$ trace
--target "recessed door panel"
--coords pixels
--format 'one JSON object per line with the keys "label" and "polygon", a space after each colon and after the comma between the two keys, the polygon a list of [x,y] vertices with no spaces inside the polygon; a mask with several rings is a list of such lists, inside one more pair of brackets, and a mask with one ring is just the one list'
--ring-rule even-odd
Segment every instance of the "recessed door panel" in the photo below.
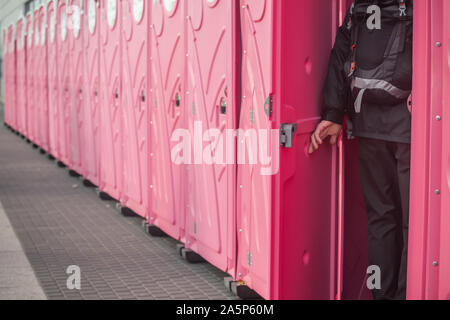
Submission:
{"label": "recessed door panel", "polygon": [[70,32],[68,24],[69,24],[68,10],[65,1],[59,1],[58,3],[57,30],[56,35],[58,51],[58,72],[59,94],[58,117],[59,134],[58,139],[58,159],[65,164],[70,166],[70,152],[71,148],[70,141],[71,128],[70,121],[70,113],[72,100],[71,97],[71,82],[70,71],[71,65],[69,47],[68,33]]}
{"label": "recessed door panel", "polygon": [[150,30],[151,92],[152,105],[150,113],[151,153],[150,194],[151,202],[150,223],[156,225],[173,237],[179,239],[182,235],[180,231],[184,223],[184,189],[182,181],[183,167],[172,161],[172,147],[176,144],[171,142],[172,135],[179,129],[185,129],[184,120],[184,114],[189,107],[186,103],[185,96],[184,70],[185,66],[185,40],[184,36],[185,8],[186,1],[175,0],[171,1],[156,0],[151,2],[151,26]]}
{"label": "recessed door panel", "polygon": [[121,19],[119,19],[121,12],[120,0],[108,0],[100,2],[101,8],[100,18],[101,42],[100,66],[101,100],[100,106],[101,128],[100,138],[101,154],[101,180],[100,189],[119,201],[121,195],[122,177],[122,156],[123,152],[122,143],[122,128],[123,124],[122,119],[123,115],[122,113],[121,98],[122,94],[121,71]]}
{"label": "recessed door panel", "polygon": [[85,0],[84,5],[84,18],[82,24],[82,33],[84,37],[84,99],[83,118],[84,122],[82,127],[83,141],[81,145],[83,156],[84,172],[85,178],[98,187],[100,180],[100,105],[100,95],[101,97],[100,77],[100,5],[98,1],[94,0]]}
{"label": "recessed door panel", "polygon": [[49,144],[50,152],[54,157],[58,157],[59,127],[59,95],[58,60],[57,33],[57,6],[55,6],[55,2],[51,1],[47,7],[47,47],[48,61],[51,62],[47,64],[48,80],[48,99],[49,121]]}
{"label": "recessed door panel", "polygon": [[123,191],[122,204],[143,217],[147,217],[148,200],[148,122],[147,112],[149,103],[148,94],[148,52],[149,14],[148,7],[152,3],[147,1],[122,0],[122,56],[122,66],[123,94],[121,98],[123,109],[123,144],[124,148],[123,157]]}
{"label": "recessed door panel", "polygon": [[[270,113],[270,101],[273,90],[273,61],[274,1],[241,1],[241,21],[243,54],[242,59],[242,98],[239,123],[239,129],[243,132],[237,141],[242,153],[252,149],[250,145],[252,136],[260,129],[268,133],[273,128]],[[241,275],[240,280],[244,280],[253,289],[266,298],[271,298],[270,289],[270,267],[272,232],[272,175],[262,175],[263,166],[258,165],[258,161],[252,160],[246,155],[247,160],[238,166],[237,213],[238,243],[238,257],[237,272]],[[270,140],[268,134],[266,142]]]}
{"label": "recessed door panel", "polygon": [[72,169],[80,174],[84,174],[83,167],[83,154],[82,146],[84,142],[82,133],[84,128],[84,120],[83,113],[85,104],[84,93],[83,94],[85,73],[84,64],[84,56],[83,35],[82,28],[85,15],[81,13],[84,9],[82,0],[69,0],[69,9],[67,13],[72,26],[68,31],[68,40],[70,60],[70,74],[71,100],[69,113],[70,117],[70,165]]}
{"label": "recessed door panel", "polygon": [[196,134],[200,134],[201,144],[192,149],[193,163],[186,166],[186,233],[187,247],[192,249],[217,267],[225,271],[234,272],[235,263],[233,247],[235,243],[233,233],[235,229],[234,225],[236,168],[233,156],[231,162],[227,162],[226,144],[228,132],[236,129],[236,111],[235,69],[237,61],[235,41],[236,9],[236,2],[228,0],[211,1],[203,0],[187,1],[186,38],[187,47],[186,70],[186,114],[187,126],[191,136],[195,138]]}

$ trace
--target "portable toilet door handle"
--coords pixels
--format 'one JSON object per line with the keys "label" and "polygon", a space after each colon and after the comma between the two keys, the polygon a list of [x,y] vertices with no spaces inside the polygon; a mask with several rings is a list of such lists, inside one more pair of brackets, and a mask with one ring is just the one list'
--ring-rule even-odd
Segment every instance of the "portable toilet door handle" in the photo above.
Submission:
{"label": "portable toilet door handle", "polygon": [[298,130],[298,124],[297,124],[286,123],[281,125],[280,139],[280,143],[282,147],[289,148],[293,148],[293,142],[295,135]]}

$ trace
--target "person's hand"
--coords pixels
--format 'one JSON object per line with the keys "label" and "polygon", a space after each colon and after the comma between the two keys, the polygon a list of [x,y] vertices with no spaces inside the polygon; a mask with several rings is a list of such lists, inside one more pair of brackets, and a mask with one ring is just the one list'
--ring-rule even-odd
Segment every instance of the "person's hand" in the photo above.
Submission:
{"label": "person's hand", "polygon": [[315,132],[312,134],[308,154],[312,154],[318,150],[320,146],[326,138],[330,137],[330,144],[332,145],[336,144],[342,129],[342,125],[337,124],[329,121],[322,121],[317,127]]}

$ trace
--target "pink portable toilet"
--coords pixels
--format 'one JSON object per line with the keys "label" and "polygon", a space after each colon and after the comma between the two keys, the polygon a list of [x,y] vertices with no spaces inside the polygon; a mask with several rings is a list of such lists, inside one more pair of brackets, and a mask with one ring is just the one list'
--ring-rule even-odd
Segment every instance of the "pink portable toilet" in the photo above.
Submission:
{"label": "pink portable toilet", "polygon": [[450,299],[450,235],[448,231],[450,227],[450,95],[450,2],[443,0],[415,1],[414,14],[414,73],[412,103],[413,124],[411,182],[411,204],[409,250],[408,298],[416,300]]}
{"label": "pink portable toilet", "polygon": [[26,42],[26,21],[24,17],[20,17],[17,22],[16,36],[17,40],[16,68],[17,73],[16,80],[17,88],[16,86],[17,100],[17,123],[18,131],[25,136],[27,135],[27,111],[26,104],[27,106],[26,91]]}
{"label": "pink portable toilet", "polygon": [[39,36],[37,47],[38,57],[37,66],[37,84],[40,110],[38,122],[39,122],[39,136],[40,146],[44,151],[48,153],[50,152],[49,134],[49,106],[48,67],[47,38],[46,5],[41,5],[37,12]]}
{"label": "pink portable toilet", "polygon": [[100,122],[100,141],[101,153],[100,151],[101,165],[100,190],[116,200],[120,200],[122,185],[122,122],[121,99],[122,90],[121,75],[121,66],[122,62],[121,57],[121,6],[119,0],[105,0],[100,3],[101,9],[101,25],[100,80],[101,85]]}
{"label": "pink portable toilet", "polygon": [[100,181],[100,151],[101,147],[100,142],[100,63],[100,27],[101,25],[99,1],[93,0],[85,0],[84,5],[84,14],[82,31],[84,38],[84,91],[83,125],[82,130],[83,143],[81,145],[83,157],[83,175],[85,179],[94,185],[99,187]]}
{"label": "pink portable toilet", "polygon": [[84,15],[82,14],[83,8],[83,0],[71,0],[67,2],[68,8],[67,12],[69,25],[68,36],[69,53],[70,57],[70,95],[69,113],[70,139],[70,158],[69,165],[72,170],[79,174],[83,174],[82,151],[81,146],[84,142],[82,133],[84,120],[83,116],[84,102],[84,95],[83,91],[84,83],[84,56],[83,33],[81,29],[83,24]]}
{"label": "pink portable toilet", "polygon": [[3,32],[3,36],[2,41],[3,53],[2,51],[3,56],[4,78],[4,123],[9,126],[9,96],[10,98],[9,91],[9,76],[10,78],[9,69],[9,64],[8,45],[9,47],[8,40],[8,29],[4,27]]}
{"label": "pink portable toilet", "polygon": [[9,27],[5,27],[3,34],[3,56],[5,75],[4,86],[5,84],[4,93],[5,91],[4,112],[4,120],[7,125],[11,127],[10,118],[10,113],[11,95],[10,93],[11,69],[9,43],[9,36],[8,32]]}
{"label": "pink portable toilet", "polygon": [[18,130],[17,125],[17,121],[16,116],[17,112],[16,95],[16,43],[15,34],[16,28],[15,24],[11,24],[8,29],[8,44],[9,54],[8,52],[9,58],[9,76],[10,74],[9,83],[9,97],[8,118],[10,126],[16,131]]}
{"label": "pink portable toilet", "polygon": [[34,143],[36,140],[36,130],[35,121],[36,115],[35,113],[36,103],[34,95],[34,80],[36,75],[35,73],[34,64],[36,59],[34,50],[35,48],[33,39],[34,29],[34,21],[33,16],[31,12],[29,12],[26,17],[27,25],[27,48],[26,63],[27,85],[27,89],[26,93],[27,97],[27,138]]}
{"label": "pink portable toilet", "polygon": [[150,52],[151,88],[151,96],[152,106],[149,113],[150,161],[150,196],[151,209],[149,213],[149,225],[158,227],[173,238],[183,240],[184,236],[185,214],[185,204],[183,172],[183,166],[177,164],[171,160],[172,149],[177,143],[171,142],[172,135],[180,129],[185,131],[185,112],[193,106],[188,106],[185,99],[185,6],[187,1],[174,0],[170,1],[156,0],[151,2]]}
{"label": "pink portable toilet", "polygon": [[151,2],[140,0],[122,0],[121,54],[122,58],[122,91],[121,100],[123,123],[123,132],[122,136],[123,142],[123,173],[121,205],[147,219],[148,205],[148,135],[148,117],[147,113],[149,104],[148,93],[149,84],[148,61],[149,54],[148,37],[150,31],[149,26],[149,8]]}
{"label": "pink portable toilet", "polygon": [[[236,262],[235,219],[236,167],[233,155],[229,163],[226,155],[227,130],[236,130],[237,104],[236,98],[237,35],[237,18],[239,1],[230,0],[208,1],[186,1],[187,14],[186,25],[186,59],[187,67],[185,104],[187,127],[193,140],[200,139],[200,144],[194,143],[192,164],[186,165],[186,182],[185,186],[186,200],[186,246],[220,269],[234,275]],[[218,144],[217,139],[222,139],[223,145]],[[234,145],[236,139],[232,137]],[[219,156],[223,152],[223,157]]]}
{"label": "pink portable toilet", "polygon": [[58,157],[58,145],[60,128],[59,127],[59,89],[58,66],[57,28],[57,1],[49,1],[47,8],[47,14],[46,16],[47,26],[46,30],[47,34],[47,50],[48,62],[47,66],[48,80],[48,89],[49,131],[49,153],[56,158]]}
{"label": "pink portable toilet", "polygon": [[[343,271],[344,258],[343,212],[343,187],[338,178],[339,170],[344,168],[343,156],[338,162],[338,149],[324,146],[316,155],[308,156],[307,149],[311,133],[320,119],[321,95],[327,69],[329,57],[340,16],[340,1],[301,1],[295,0],[273,1],[259,1],[241,0],[242,52],[242,101],[239,124],[239,142],[246,159],[238,165],[237,198],[237,225],[238,255],[236,279],[254,290],[266,299],[341,299],[345,286]],[[364,281],[363,277],[356,286],[361,290]],[[256,154],[252,148],[256,144],[248,141],[257,141]]]}
{"label": "pink portable toilet", "polygon": [[69,166],[71,157],[70,156],[71,145],[70,144],[70,135],[71,131],[70,118],[71,105],[72,101],[71,96],[71,84],[70,71],[71,65],[69,47],[69,32],[71,32],[68,26],[69,22],[67,8],[67,4],[65,0],[59,0],[58,2],[56,43],[58,50],[57,64],[59,89],[58,120],[58,125],[59,129],[58,136],[58,154],[57,159],[64,164]]}
{"label": "pink portable toilet", "polygon": [[43,111],[42,104],[42,98],[43,94],[41,86],[42,82],[41,66],[42,62],[41,57],[41,46],[40,17],[39,7],[35,3],[35,8],[33,12],[33,43],[34,41],[33,48],[34,64],[33,68],[34,72],[34,78],[33,82],[34,90],[33,94],[34,104],[34,116],[32,120],[34,122],[35,134],[35,139],[34,143],[40,147],[42,147],[42,143],[43,129],[41,125]]}

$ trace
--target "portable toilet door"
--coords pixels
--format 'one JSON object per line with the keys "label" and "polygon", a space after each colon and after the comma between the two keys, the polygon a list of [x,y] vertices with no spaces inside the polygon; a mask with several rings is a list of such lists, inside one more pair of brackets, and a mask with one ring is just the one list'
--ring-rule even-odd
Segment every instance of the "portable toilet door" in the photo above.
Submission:
{"label": "portable toilet door", "polygon": [[49,96],[48,73],[48,54],[47,45],[48,41],[47,36],[47,28],[46,5],[42,4],[38,10],[38,16],[39,42],[37,49],[39,53],[38,57],[38,85],[40,97],[39,101],[40,107],[40,117],[39,121],[40,135],[40,145],[43,150],[48,153],[50,152],[49,133],[49,120],[50,116],[49,111]]}
{"label": "portable toilet door", "polygon": [[33,18],[30,12],[26,16],[26,76],[26,85],[27,115],[27,137],[29,141],[34,141],[34,128],[32,119],[34,116],[33,86],[33,77],[34,79],[33,64],[34,60],[33,53]]}
{"label": "portable toilet door", "polygon": [[147,219],[148,205],[148,137],[147,113],[149,104],[148,95],[148,66],[149,48],[148,44],[149,24],[149,7],[152,2],[141,0],[122,0],[121,54],[122,58],[122,89],[121,102],[123,121],[123,132],[122,136],[123,142],[123,190],[121,200],[122,206],[131,210]]}
{"label": "portable toilet door", "polygon": [[156,0],[151,2],[150,52],[151,88],[151,97],[152,105],[149,113],[150,161],[150,196],[151,209],[149,215],[149,225],[158,227],[173,238],[184,240],[185,211],[183,167],[173,161],[171,155],[172,149],[176,144],[171,142],[173,135],[177,133],[179,129],[185,130],[185,112],[188,107],[185,100],[185,9],[186,1],[175,0],[171,1]]}
{"label": "portable toilet door", "polygon": [[58,160],[64,164],[70,167],[70,133],[71,129],[70,124],[71,97],[70,66],[69,41],[68,39],[70,31],[68,27],[69,21],[67,11],[67,2],[64,0],[58,0],[57,30],[58,66],[59,99],[58,124],[59,128],[58,145]]}
{"label": "portable toilet door", "polygon": [[[306,153],[311,134],[320,120],[321,96],[339,14],[339,1],[299,1],[295,0],[273,1],[257,1],[241,0],[241,17],[243,54],[242,67],[242,102],[239,127],[243,132],[239,141],[248,159],[238,166],[237,214],[238,246],[237,279],[267,299],[333,299],[337,298],[337,241],[336,192],[337,188],[336,149],[326,145],[312,157]],[[260,152],[251,151],[252,147]]]}
{"label": "portable toilet door", "polygon": [[20,17],[17,23],[17,29],[16,33],[17,37],[17,64],[16,62],[17,68],[17,115],[18,131],[25,136],[27,135],[27,111],[26,104],[27,106],[26,91],[26,45],[25,41],[26,37],[26,21],[24,17]]}
{"label": "portable toilet door", "polygon": [[9,27],[6,27],[4,31],[3,52],[4,65],[5,75],[5,87],[4,116],[4,120],[7,125],[11,127],[10,118],[10,112],[11,96],[10,92],[11,70],[9,43]]}
{"label": "portable toilet door", "polygon": [[120,200],[122,181],[122,121],[121,98],[122,91],[121,76],[121,6],[119,0],[106,0],[101,2],[101,49],[100,60],[101,106],[100,111],[101,145],[101,177],[100,190],[116,200]]}
{"label": "portable toilet door", "polygon": [[450,94],[448,89],[450,85],[450,2],[443,0],[415,1],[414,14],[414,70],[412,102],[412,144],[410,224],[408,274],[408,299],[415,300],[450,300],[450,276],[448,272],[450,268],[450,236],[448,231],[450,227],[450,153]]}
{"label": "portable toilet door", "polygon": [[8,43],[8,33],[7,28],[4,28],[3,31],[2,46],[3,50],[2,52],[3,58],[4,80],[4,123],[9,126],[9,120],[8,115],[9,109],[9,76],[10,78],[9,71],[9,66]]}
{"label": "portable toilet door", "polygon": [[10,77],[9,82],[9,86],[10,94],[8,115],[9,119],[10,125],[16,132],[17,130],[17,121],[16,117],[17,113],[16,94],[16,46],[15,31],[16,27],[15,24],[10,25],[8,30],[9,58],[10,69],[9,71]]}
{"label": "portable toilet door", "polygon": [[46,20],[47,26],[46,30],[47,34],[47,48],[48,62],[47,66],[48,78],[48,98],[49,120],[49,153],[56,158],[58,157],[59,118],[59,91],[58,68],[58,62],[57,33],[57,2],[52,0],[48,2]]}
{"label": "portable toilet door", "polygon": [[43,94],[42,89],[42,76],[41,71],[42,59],[41,55],[42,51],[41,46],[40,16],[39,5],[35,1],[35,8],[33,12],[33,30],[34,28],[33,36],[34,48],[33,52],[34,58],[34,91],[33,98],[35,102],[34,115],[35,115],[33,119],[35,131],[35,139],[34,143],[40,147],[42,147],[42,138],[44,129],[42,128],[41,124],[43,112],[42,99]]}
{"label": "portable toilet door", "polygon": [[83,34],[82,29],[84,16],[83,11],[84,9],[82,0],[69,0],[67,13],[69,23],[68,38],[70,61],[70,85],[71,101],[69,110],[70,142],[70,165],[71,169],[79,174],[84,174],[83,169],[83,157],[81,144],[84,143],[82,132],[84,123],[83,113],[84,105],[84,55]]}
{"label": "portable toilet door", "polygon": [[83,172],[85,179],[95,186],[99,186],[100,182],[100,151],[101,147],[100,142],[100,26],[100,8],[99,1],[93,0],[85,0],[84,5],[84,15],[82,31],[84,36],[84,97],[83,120],[83,144],[81,144],[83,156],[84,167]]}
{"label": "portable toilet door", "polygon": [[192,159],[187,159],[186,170],[186,246],[220,269],[234,274],[236,262],[235,257],[235,218],[236,166],[234,149],[227,149],[228,145],[236,146],[235,136],[237,107],[236,94],[237,36],[237,18],[239,1],[229,0],[201,1],[186,1],[187,13],[186,24],[186,55],[187,69],[186,82],[186,125],[194,142],[191,150]]}

